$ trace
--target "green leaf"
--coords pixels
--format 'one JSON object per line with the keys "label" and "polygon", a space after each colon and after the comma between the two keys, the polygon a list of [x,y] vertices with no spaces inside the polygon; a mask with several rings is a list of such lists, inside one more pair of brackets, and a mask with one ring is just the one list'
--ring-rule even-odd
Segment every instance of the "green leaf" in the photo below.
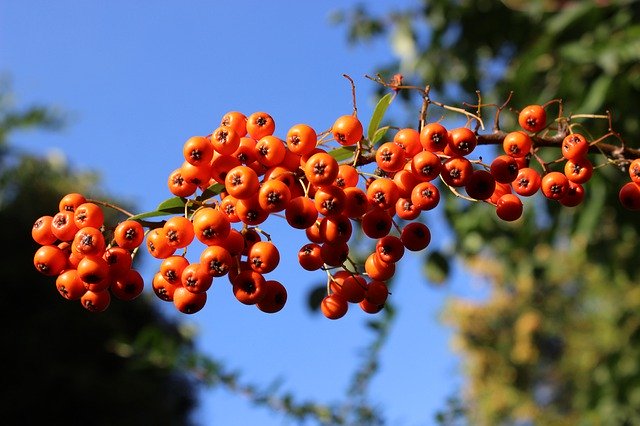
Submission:
{"label": "green leaf", "polygon": [[427,257],[424,267],[424,272],[430,282],[437,284],[442,284],[448,277],[450,270],[449,260],[439,251],[432,251]]}
{"label": "green leaf", "polygon": [[394,93],[388,93],[381,98],[378,102],[375,108],[371,119],[368,126],[367,135],[368,139],[372,140],[382,121],[387,109],[392,101],[394,97]]}
{"label": "green leaf", "polygon": [[185,199],[180,197],[174,197],[169,199],[168,199],[161,202],[156,209],[156,210],[161,211],[178,208],[184,209],[185,201]]}
{"label": "green leaf", "polygon": [[205,200],[210,198],[219,194],[225,189],[224,185],[219,183],[216,183],[212,185],[205,189],[201,195],[197,197],[197,200]]}
{"label": "green leaf", "polygon": [[139,220],[154,217],[171,215],[172,214],[179,214],[184,212],[184,208],[186,201],[184,198],[178,197],[175,197],[162,201],[155,210],[139,214],[131,217],[130,220]]}
{"label": "green leaf", "polygon": [[343,147],[334,149],[329,151],[328,153],[339,162],[342,161],[346,160],[352,157],[357,147],[353,146],[346,146],[348,147]]}
{"label": "green leaf", "polygon": [[327,293],[327,285],[318,285],[312,289],[309,293],[307,297],[307,301],[309,310],[313,312],[317,312],[323,299]]}
{"label": "green leaf", "polygon": [[380,128],[379,128],[370,139],[371,146],[372,145],[373,145],[382,139],[390,128],[389,126],[385,126]]}

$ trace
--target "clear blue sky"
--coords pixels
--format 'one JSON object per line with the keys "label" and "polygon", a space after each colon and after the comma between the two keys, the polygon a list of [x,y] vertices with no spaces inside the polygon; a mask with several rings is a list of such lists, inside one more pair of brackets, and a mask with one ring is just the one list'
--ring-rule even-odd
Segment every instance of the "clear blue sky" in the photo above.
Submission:
{"label": "clear blue sky", "polygon": [[[329,25],[329,12],[354,6],[356,1],[207,2],[141,1],[20,1],[0,2],[0,72],[11,78],[18,106],[36,103],[58,106],[69,114],[69,125],[59,133],[27,133],[14,139],[19,147],[43,154],[59,151],[77,169],[98,169],[105,189],[136,203],[141,211],[150,210],[170,195],[165,185],[168,174],[182,163],[181,146],[189,136],[211,132],[226,111],[268,111],[276,120],[276,134],[283,137],[290,125],[303,122],[325,131],[337,116],[351,112],[351,92],[343,73],[353,76],[358,88],[359,115],[366,123],[371,113],[374,84],[362,76],[373,73],[375,66],[394,58],[386,41],[355,47],[347,46],[345,28]],[[263,225],[281,249],[282,265],[268,276],[282,281],[289,291],[289,302],[282,312],[270,316],[236,302],[225,279],[214,282],[206,308],[196,315],[181,318],[198,329],[198,345],[205,353],[225,361],[248,381],[265,385],[280,377],[284,388],[302,397],[328,403],[342,398],[361,355],[358,350],[368,345],[372,336],[365,326],[367,315],[353,308],[343,320],[333,322],[308,312],[304,301],[310,286],[324,280],[323,272],[309,273],[298,266],[294,256],[304,241],[302,233],[289,230],[278,220]],[[447,297],[478,292],[477,279],[466,276],[457,267],[447,287],[430,287],[421,276],[420,255],[408,254],[399,266],[393,299],[400,311],[390,341],[382,353],[380,374],[372,382],[371,398],[386,414],[390,424],[433,425],[433,413],[444,406],[445,398],[460,389],[462,381],[457,359],[450,349],[450,332],[438,320]],[[253,407],[240,396],[221,390],[204,390],[197,419],[204,425],[286,425],[282,415]],[[447,245],[447,235],[435,212],[426,219],[434,233],[433,247]],[[373,10],[388,11],[416,0],[370,2]],[[148,283],[160,263],[148,256],[141,267]]]}

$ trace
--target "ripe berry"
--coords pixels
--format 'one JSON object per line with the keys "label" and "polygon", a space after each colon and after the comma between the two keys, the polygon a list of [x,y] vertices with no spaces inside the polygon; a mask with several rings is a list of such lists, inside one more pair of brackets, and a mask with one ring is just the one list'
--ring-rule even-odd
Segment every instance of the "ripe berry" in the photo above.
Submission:
{"label": "ripe berry", "polygon": [[335,320],[343,317],[347,312],[348,308],[348,303],[346,299],[342,296],[334,292],[333,294],[325,296],[321,303],[321,311],[326,318],[330,319]]}
{"label": "ripe berry", "polygon": [[395,273],[396,263],[386,263],[379,259],[375,252],[369,255],[365,261],[364,267],[366,272],[370,279],[375,280],[384,281],[390,279]]}
{"label": "ripe berry", "polygon": [[53,216],[46,215],[41,217],[35,221],[32,227],[32,237],[35,242],[41,245],[48,245],[52,244],[56,242],[57,238],[52,232],[52,228]]}
{"label": "ripe berry", "polygon": [[422,151],[414,156],[410,164],[410,170],[417,179],[421,181],[430,181],[438,177],[442,167],[441,159],[437,155],[430,151]]}
{"label": "ripe berry", "polygon": [[564,197],[559,200],[562,205],[568,207],[574,207],[582,203],[585,194],[583,186],[581,184],[569,181],[569,187]]}
{"label": "ripe berry", "polygon": [[142,292],[144,288],[144,280],[140,273],[134,269],[130,269],[125,276],[116,280],[111,284],[110,289],[114,296],[121,300],[130,301],[138,297]]}
{"label": "ripe berry", "polygon": [[628,170],[630,177],[632,181],[638,184],[640,184],[640,158],[633,160],[630,165]]}
{"label": "ripe berry", "polygon": [[351,303],[357,303],[361,302],[364,298],[366,293],[367,283],[366,279],[360,275],[351,275],[351,274],[342,281],[342,284],[339,288],[338,293],[343,296]]}
{"label": "ripe berry", "polygon": [[496,182],[492,174],[485,170],[475,170],[472,174],[465,186],[465,189],[469,197],[479,200],[485,200],[491,197],[495,189]]}
{"label": "ripe berry", "polygon": [[640,184],[633,182],[628,182],[624,185],[623,185],[619,192],[619,199],[621,203],[625,208],[633,211],[640,210]]}
{"label": "ripe berry", "polygon": [[94,291],[107,290],[110,284],[109,277],[109,267],[106,261],[100,257],[85,257],[80,260],[77,269],[78,276],[83,282],[87,290]]}
{"label": "ripe berry", "polygon": [[375,248],[378,258],[387,263],[394,263],[399,261],[404,256],[405,247],[402,241],[398,236],[388,235],[377,240]]}
{"label": "ripe berry", "polygon": [[51,231],[54,236],[59,240],[68,242],[73,240],[78,229],[77,225],[75,224],[74,217],[74,212],[70,211],[62,211],[55,214],[52,219],[51,226]]}
{"label": "ripe berry", "polygon": [[494,178],[496,182],[503,183],[507,184],[513,182],[516,178],[518,174],[518,164],[514,157],[505,154],[496,157],[492,162],[490,166],[490,171]]}
{"label": "ripe berry", "polygon": [[246,131],[247,124],[247,117],[243,113],[236,111],[230,111],[223,116],[221,120],[220,125],[229,127],[233,129],[240,137],[245,137],[247,130]]}
{"label": "ripe berry", "polygon": [[110,304],[111,298],[111,294],[108,290],[96,291],[96,292],[88,290],[81,296],[80,301],[82,306],[86,309],[91,312],[102,312],[106,310]]}
{"label": "ripe berry", "polygon": [[323,260],[320,253],[320,245],[316,243],[308,243],[303,245],[298,252],[298,262],[305,270],[312,271],[320,269],[323,265]]}
{"label": "ripe berry", "polygon": [[224,183],[226,192],[234,197],[238,199],[244,199],[249,198],[257,193],[259,189],[259,179],[257,174],[254,170],[247,166],[240,165],[233,168],[226,174]]}
{"label": "ripe berry", "polygon": [[510,194],[505,194],[499,198],[496,205],[496,212],[499,218],[505,221],[512,221],[516,220],[521,217],[523,210],[523,206],[521,201],[516,195]]}
{"label": "ripe berry", "polygon": [[275,123],[272,117],[268,113],[264,112],[255,112],[248,116],[246,124],[246,129],[250,137],[256,140],[258,140],[265,136],[272,135],[275,130]]}
{"label": "ripe berry", "polygon": [[339,170],[339,166],[334,157],[325,152],[318,152],[309,157],[305,163],[304,168],[305,176],[310,183],[318,187],[332,185],[338,175]]}
{"label": "ripe berry", "polygon": [[579,157],[565,161],[564,173],[571,182],[582,184],[586,183],[591,177],[593,172],[593,165],[587,157]]}
{"label": "ripe berry", "polygon": [[393,179],[385,178],[378,178],[371,182],[367,189],[367,195],[372,205],[386,210],[395,206],[395,204],[399,197],[399,191]]}
{"label": "ripe berry", "polygon": [[187,314],[193,314],[201,310],[205,306],[207,299],[207,292],[197,293],[190,292],[186,287],[176,287],[173,296],[173,301],[174,305],[179,312]]}
{"label": "ripe berry", "polygon": [[294,153],[299,155],[303,155],[308,153],[316,147],[317,141],[317,135],[315,131],[311,126],[304,124],[298,124],[291,127],[288,131],[286,137],[286,143],[289,150]]}
{"label": "ripe berry", "polygon": [[193,165],[208,164],[213,157],[214,152],[214,148],[211,142],[208,138],[201,136],[193,136],[186,141],[183,146],[183,155],[185,160]]}
{"label": "ripe berry", "polygon": [[449,133],[445,127],[438,123],[429,123],[423,127],[420,133],[420,142],[424,150],[436,153],[443,152],[449,141]]}
{"label": "ripe berry", "polygon": [[452,153],[459,156],[465,156],[471,153],[475,148],[477,144],[477,138],[474,132],[468,128],[463,127],[453,129],[449,133],[449,139],[448,146]]}
{"label": "ripe berry", "polygon": [[386,172],[395,172],[402,169],[405,165],[406,158],[406,154],[403,148],[399,145],[393,142],[386,142],[377,149],[375,155],[376,163],[380,169]]}
{"label": "ripe berry", "polygon": [[78,276],[76,269],[67,269],[56,278],[56,287],[58,291],[65,299],[72,300],[78,300],[87,290]]}
{"label": "ripe berry", "polygon": [[207,291],[212,285],[214,276],[210,274],[205,265],[197,262],[195,263],[191,263],[185,267],[181,274],[180,281],[181,285],[190,292],[199,294]]}
{"label": "ripe berry", "polygon": [[76,208],[74,212],[74,221],[76,225],[79,229],[85,227],[89,227],[100,228],[104,223],[104,214],[100,206],[94,203],[89,202],[85,202]]}
{"label": "ripe berry", "polygon": [[452,157],[444,161],[440,174],[443,180],[447,185],[455,187],[463,187],[473,172],[473,165],[469,160],[463,157]]}
{"label": "ripe berry", "polygon": [[59,211],[67,211],[74,212],[77,207],[86,202],[86,198],[82,194],[76,193],[69,193],[62,198],[59,203]]}
{"label": "ripe berry", "polygon": [[185,248],[192,242],[195,236],[194,225],[190,220],[183,216],[175,216],[168,219],[165,223],[163,227],[164,232],[166,235],[169,245],[176,248]]}
{"label": "ripe berry", "polygon": [[35,268],[41,273],[48,276],[55,276],[60,274],[65,268],[67,264],[67,257],[64,251],[58,247],[53,245],[43,245],[36,252],[33,260]]}
{"label": "ripe berry", "polygon": [[566,136],[563,140],[561,147],[562,154],[565,159],[576,159],[584,157],[588,152],[589,148],[589,144],[586,139],[583,135],[577,133],[573,133]]}
{"label": "ripe berry", "polygon": [[279,138],[272,135],[268,135],[259,139],[256,143],[255,150],[258,162],[266,167],[272,167],[282,163],[286,155],[286,146],[284,141]]}
{"label": "ripe berry", "polygon": [[[218,245],[210,245],[202,251],[199,259],[202,271],[208,274],[212,277],[218,277],[226,275],[233,266],[234,264],[233,258],[226,248]],[[184,283],[184,271],[183,273],[183,285]]]}
{"label": "ripe berry", "polygon": [[540,188],[541,182],[541,178],[539,173],[534,169],[526,167],[528,168],[521,168],[518,172],[516,179],[512,183],[513,190],[518,194],[524,196],[531,196],[537,192]]}
{"label": "ripe berry", "polygon": [[347,146],[354,145],[362,139],[363,135],[363,126],[359,119],[353,115],[343,115],[337,119],[332,126],[331,131],[335,139],[340,145]]}
{"label": "ripe berry", "polygon": [[270,241],[259,241],[252,245],[247,256],[247,259],[251,268],[255,271],[264,274],[273,271],[278,265],[280,261],[280,256],[279,251],[275,245]]}
{"label": "ripe berry", "polygon": [[424,224],[420,222],[411,222],[403,228],[400,238],[405,248],[411,251],[420,251],[426,248],[429,244],[431,240],[431,233],[428,227]]}
{"label": "ripe berry", "polygon": [[235,278],[232,283],[234,296],[242,303],[248,305],[252,305],[260,302],[266,296],[265,287],[265,280],[262,274],[252,270],[242,270]]}
{"label": "ripe berry", "polygon": [[388,297],[389,293],[387,285],[383,281],[372,280],[368,283],[366,291],[365,299],[369,302],[375,305],[383,305],[386,301]]}
{"label": "ripe berry", "polygon": [[518,117],[518,122],[521,127],[525,130],[534,133],[541,131],[546,125],[546,112],[542,106],[538,105],[530,105],[521,110]]}
{"label": "ripe berry", "polygon": [[532,141],[530,137],[525,133],[521,131],[515,131],[507,134],[503,141],[503,149],[506,154],[512,157],[517,158],[521,158],[529,154],[532,146]]}
{"label": "ripe berry", "polygon": [[406,158],[411,158],[422,150],[422,146],[420,142],[420,136],[417,130],[410,128],[402,128],[394,135],[393,142],[400,146],[404,149]]}
{"label": "ripe berry", "polygon": [[318,212],[313,201],[305,196],[297,196],[299,197],[292,198],[287,205],[285,211],[285,217],[288,224],[292,227],[298,229],[304,229],[308,228],[314,224],[318,217]]}
{"label": "ripe berry", "polygon": [[263,312],[270,313],[275,313],[281,310],[285,306],[287,299],[287,293],[286,289],[279,281],[273,280],[267,280],[264,285],[265,287],[265,294],[261,301],[256,304],[256,307]]}
{"label": "ripe berry", "polygon": [[569,181],[566,176],[562,173],[553,171],[548,173],[542,178],[541,183],[541,188],[542,192],[547,198],[557,200],[563,198],[567,191],[569,186]]}

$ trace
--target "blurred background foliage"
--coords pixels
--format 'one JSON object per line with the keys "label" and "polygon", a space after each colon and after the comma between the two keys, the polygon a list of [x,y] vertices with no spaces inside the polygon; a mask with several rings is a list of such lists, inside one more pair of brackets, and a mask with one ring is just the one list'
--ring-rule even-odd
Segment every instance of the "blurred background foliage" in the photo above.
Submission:
{"label": "blurred background foliage", "polygon": [[[113,316],[92,315],[77,302],[66,302],[58,293],[51,279],[37,273],[31,261],[38,246],[31,238],[25,238],[37,217],[57,211],[60,198],[66,193],[77,192],[98,196],[98,176],[92,173],[81,173],[69,168],[63,157],[55,154],[42,156],[21,152],[11,145],[11,136],[19,131],[57,130],[65,124],[65,117],[60,111],[37,105],[20,108],[16,106],[8,80],[3,80],[0,92],[0,220],[3,238],[10,243],[0,259],[3,293],[0,303],[3,340],[6,344],[1,355],[4,367],[1,395],[4,419],[19,419],[19,424],[75,424],[81,419],[85,424],[100,425],[170,424],[191,425],[191,411],[195,406],[194,379],[186,372],[176,367],[176,361],[193,357],[193,343],[190,336],[175,322],[161,315],[150,299],[127,305],[115,299],[111,305]],[[50,303],[58,297],[61,303]]]}
{"label": "blurred background foliage", "polygon": [[[444,424],[640,424],[640,290],[637,270],[640,221],[636,213],[623,210],[617,199],[617,191],[629,176],[614,167],[604,165],[587,185],[584,204],[571,210],[538,197],[525,201],[526,216],[514,224],[501,222],[487,206],[462,200],[449,194],[443,203],[446,219],[454,233],[455,244],[448,251],[428,254],[425,263],[431,278],[445,276],[453,259],[461,259],[471,272],[490,282],[490,296],[482,302],[454,298],[443,310],[444,321],[455,329],[455,347],[462,354],[467,384],[461,395],[454,395],[437,419]],[[334,14],[335,22],[348,26],[349,42],[362,44],[384,37],[397,54],[398,61],[380,65],[377,72],[387,80],[400,70],[407,84],[431,88],[439,98],[454,106],[477,102],[476,91],[480,89],[483,101],[501,104],[513,92],[510,105],[515,112],[526,105],[562,98],[566,114],[602,114],[609,109],[613,115],[613,129],[621,133],[627,145],[637,148],[640,135],[640,2],[616,1],[425,0],[406,10],[396,10],[383,16],[373,16],[364,5]],[[589,136],[596,137],[607,132],[607,120],[602,120]],[[404,96],[410,111],[418,111],[418,97]],[[604,164],[606,159],[592,155],[593,164]],[[507,123],[516,115],[502,114]],[[551,106],[550,117],[559,110]]]}

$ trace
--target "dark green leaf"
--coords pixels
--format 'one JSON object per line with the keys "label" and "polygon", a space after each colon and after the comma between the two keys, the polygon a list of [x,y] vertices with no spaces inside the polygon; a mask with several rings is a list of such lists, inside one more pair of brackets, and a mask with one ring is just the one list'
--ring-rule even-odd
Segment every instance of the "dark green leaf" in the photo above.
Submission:
{"label": "dark green leaf", "polygon": [[326,295],[327,289],[326,285],[318,285],[311,290],[308,295],[307,301],[309,310],[313,312],[318,311],[321,303],[323,299]]}
{"label": "dark green leaf", "polygon": [[130,219],[133,220],[139,220],[154,217],[171,215],[172,214],[179,214],[184,212],[185,203],[185,199],[180,197],[174,197],[169,199],[165,200],[159,204],[156,210],[147,212],[132,216]]}
{"label": "dark green leaf", "polygon": [[212,185],[205,189],[201,195],[196,198],[199,200],[205,200],[215,196],[219,194],[225,189],[224,185],[219,183],[216,183]]}
{"label": "dark green leaf", "polygon": [[441,251],[433,251],[427,255],[426,261],[424,267],[424,272],[427,278],[431,283],[440,284],[444,282],[448,277],[450,270],[449,261]]}
{"label": "dark green leaf", "polygon": [[180,197],[174,197],[169,199],[168,199],[161,202],[156,209],[156,210],[160,211],[164,211],[170,209],[181,208],[183,209],[185,205],[185,199]]}

